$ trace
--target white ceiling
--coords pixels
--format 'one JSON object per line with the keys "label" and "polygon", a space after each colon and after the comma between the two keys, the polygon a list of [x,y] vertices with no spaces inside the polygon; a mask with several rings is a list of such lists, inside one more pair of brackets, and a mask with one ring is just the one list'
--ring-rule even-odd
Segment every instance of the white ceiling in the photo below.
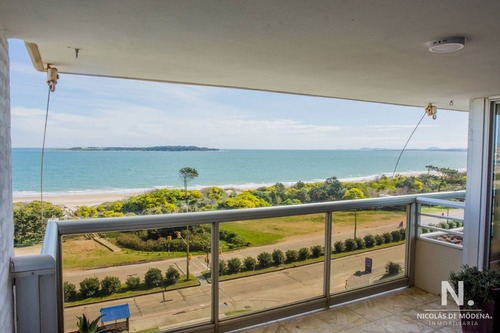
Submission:
{"label": "white ceiling", "polygon": [[[44,68],[48,64],[58,68],[59,72],[264,90],[418,106],[424,106],[430,102],[441,108],[468,110],[471,98],[500,95],[500,66],[498,62],[500,51],[500,0],[369,0],[331,1],[278,0],[218,1],[86,0],[1,0],[0,5],[0,23],[8,38],[19,38],[38,46]],[[450,36],[465,36],[467,41],[465,48],[453,53],[439,54],[428,52],[427,41]],[[74,48],[81,49],[76,60]],[[454,107],[448,106],[453,99]]]}

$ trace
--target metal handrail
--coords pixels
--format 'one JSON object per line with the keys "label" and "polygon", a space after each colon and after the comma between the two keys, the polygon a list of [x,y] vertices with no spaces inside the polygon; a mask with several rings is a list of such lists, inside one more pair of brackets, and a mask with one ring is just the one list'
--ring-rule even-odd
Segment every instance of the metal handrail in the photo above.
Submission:
{"label": "metal handrail", "polygon": [[219,222],[229,222],[299,215],[374,208],[385,206],[393,206],[410,204],[423,197],[436,199],[459,198],[465,197],[465,191],[457,192],[441,192],[435,193],[364,199],[295,205],[219,211],[202,212],[180,213],[160,215],[141,216],[72,220],[57,221],[59,235],[94,233],[116,231],[129,231],[160,228],[189,226]]}
{"label": "metal handrail", "polygon": [[[234,210],[169,214],[163,215],[125,217],[75,220],[53,220],[48,223],[41,256],[51,260],[49,275],[43,284],[49,286],[50,296],[39,294],[45,305],[40,309],[40,326],[49,325],[42,332],[55,332],[54,322],[58,331],[63,332],[62,266],[60,245],[62,235],[94,233],[117,231],[129,231],[172,227],[182,227],[203,224],[212,224],[212,246],[218,246],[219,223],[321,213],[325,214],[325,247],[331,247],[331,226],[332,212],[370,209],[383,207],[415,205],[417,203],[437,202],[441,204],[450,202],[441,199],[465,198],[465,191],[462,191],[375,198],[371,199],[351,200],[297,205]],[[408,285],[408,279],[403,279],[367,288],[331,298],[329,291],[330,260],[328,255],[325,256],[324,296],[315,299],[305,300],[301,303],[282,308],[272,309],[238,318],[220,320],[218,313],[218,289],[219,285],[218,274],[218,251],[212,251],[213,272],[214,276],[212,282],[212,321],[204,328],[216,331],[222,326],[226,329],[232,327],[238,327],[252,323],[256,320],[260,321],[281,318],[286,314],[308,311],[331,305],[337,302],[346,301],[350,297],[364,297],[374,293]],[[409,214],[408,225],[409,229],[408,234],[412,235],[411,229],[417,222],[413,220],[417,215]],[[22,276],[21,270],[31,274],[33,267],[18,267],[12,271]],[[34,304],[31,298],[24,295],[23,300]],[[50,310],[51,314],[46,316],[44,310]]]}

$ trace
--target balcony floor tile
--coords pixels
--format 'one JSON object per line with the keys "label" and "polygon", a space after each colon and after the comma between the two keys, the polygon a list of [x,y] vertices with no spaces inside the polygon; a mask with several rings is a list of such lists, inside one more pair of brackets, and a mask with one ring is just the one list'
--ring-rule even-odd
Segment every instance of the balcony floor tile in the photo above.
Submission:
{"label": "balcony floor tile", "polygon": [[268,324],[248,329],[241,330],[238,332],[253,333],[269,333],[338,332],[349,333],[372,332],[396,332],[419,333],[457,333],[462,332],[458,320],[438,320],[417,318],[417,315],[429,310],[453,311],[458,309],[453,302],[448,302],[448,307],[442,307],[440,296],[428,293],[417,288],[410,288],[365,300],[360,301],[322,311],[311,313],[306,315],[278,321]]}

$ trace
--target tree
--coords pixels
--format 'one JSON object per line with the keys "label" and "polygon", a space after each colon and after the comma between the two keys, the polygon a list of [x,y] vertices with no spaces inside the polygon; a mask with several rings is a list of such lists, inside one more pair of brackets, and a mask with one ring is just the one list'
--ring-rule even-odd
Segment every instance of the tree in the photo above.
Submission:
{"label": "tree", "polygon": [[184,187],[184,195],[186,203],[186,211],[188,211],[188,199],[187,186],[189,181],[198,177],[199,175],[196,169],[189,167],[184,167],[179,170],[179,176],[182,181],[183,181]]}
{"label": "tree", "polygon": [[[186,204],[186,212],[188,212],[189,208],[187,192],[187,186],[189,181],[199,176],[199,175],[196,169],[189,167],[185,167],[179,170],[179,177],[183,180],[184,186],[184,193]],[[187,247],[186,254],[186,258],[187,262],[186,267],[186,280],[189,280],[189,274],[190,276],[189,267],[189,231],[189,226],[187,226],[186,229],[186,249]]]}
{"label": "tree", "polygon": [[26,205],[19,203],[14,204],[13,210],[14,230],[14,243],[21,243],[29,241],[34,242],[40,241],[43,237],[48,219],[55,217],[56,218],[63,218],[63,211],[58,207],[54,206],[49,202],[44,202],[43,207],[43,221],[41,215],[42,206],[40,201],[34,201]]}

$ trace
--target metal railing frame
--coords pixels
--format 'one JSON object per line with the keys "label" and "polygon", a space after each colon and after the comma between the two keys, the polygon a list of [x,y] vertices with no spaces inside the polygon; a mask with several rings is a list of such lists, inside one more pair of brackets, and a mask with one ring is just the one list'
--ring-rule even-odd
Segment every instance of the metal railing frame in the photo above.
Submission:
{"label": "metal railing frame", "polygon": [[[182,227],[204,224],[211,224],[211,249],[219,249],[219,223],[321,213],[325,214],[325,249],[332,249],[332,212],[369,209],[391,206],[406,206],[407,216],[406,254],[407,266],[406,277],[388,282],[332,295],[330,291],[331,251],[325,251],[324,268],[323,295],[280,307],[260,311],[224,320],[219,320],[219,282],[218,271],[219,255],[218,251],[211,251],[212,269],[212,301],[211,322],[194,326],[187,326],[177,330],[188,332],[225,331],[253,325],[331,306],[363,297],[398,288],[413,285],[415,239],[418,235],[420,205],[428,200],[442,204],[450,204],[446,199],[465,198],[465,191],[446,192],[355,200],[339,201],[297,205],[221,211],[183,213],[162,215],[76,220],[49,221],[45,236],[41,256],[16,257],[12,259],[12,270],[16,283],[16,288],[21,288],[23,276],[44,276],[43,272],[48,273],[47,290],[40,290],[38,295],[40,316],[39,321],[56,323],[58,332],[64,332],[61,245],[61,238],[65,235],[122,231],[132,231],[150,229]],[[28,300],[22,298],[20,291],[16,289],[17,311],[18,322],[31,318],[32,314],[24,314]],[[36,331],[43,332],[56,332],[54,324],[41,323]],[[25,329],[18,324],[18,332],[32,332],[31,328]],[[32,261],[43,260],[44,264],[39,267]],[[51,288],[55,297],[45,295]]]}

